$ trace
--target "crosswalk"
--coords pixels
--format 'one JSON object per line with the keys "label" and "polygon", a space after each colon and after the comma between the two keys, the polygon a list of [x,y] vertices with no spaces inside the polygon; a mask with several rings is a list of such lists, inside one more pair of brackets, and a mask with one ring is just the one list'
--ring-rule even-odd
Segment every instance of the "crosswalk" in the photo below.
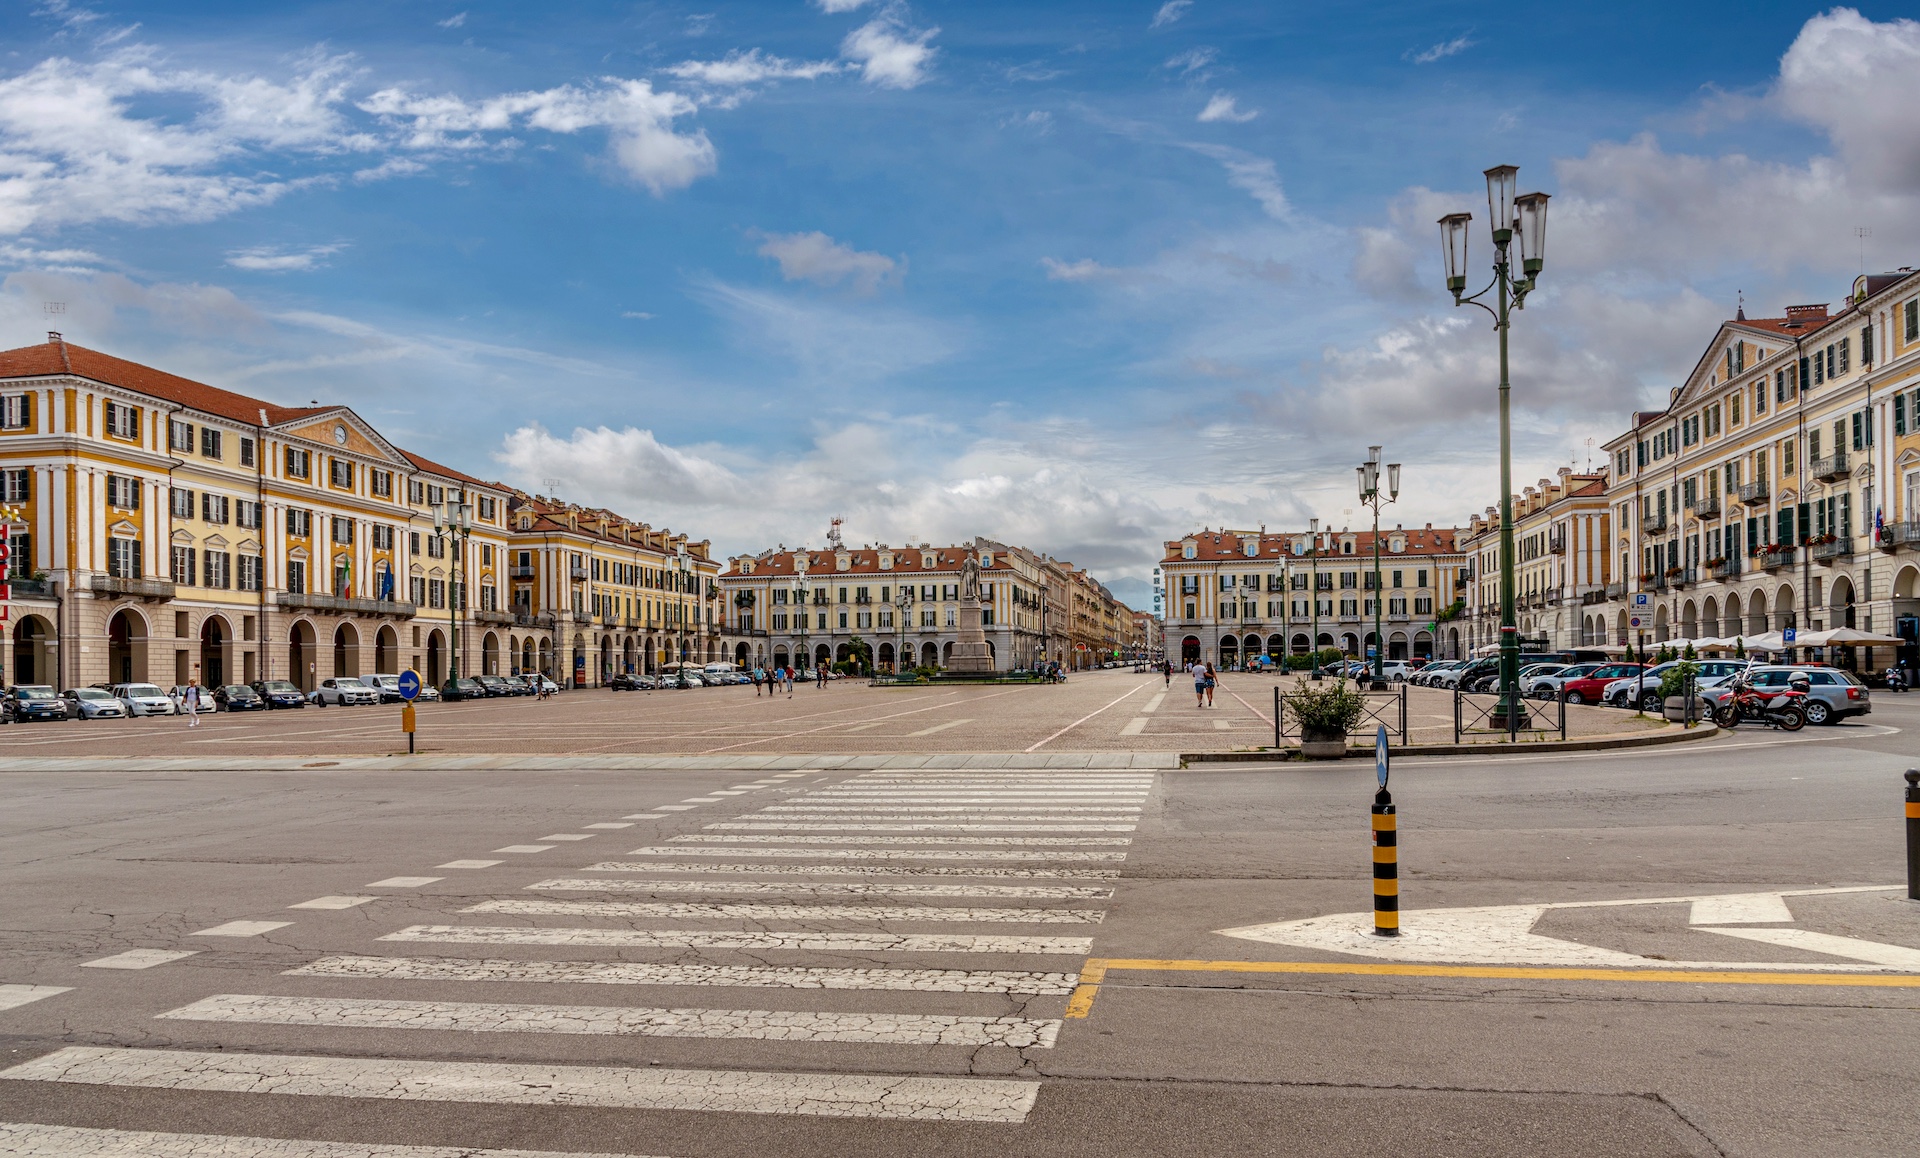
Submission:
{"label": "crosswalk", "polygon": [[[364,887],[375,892],[322,897],[290,906],[368,925],[351,951],[329,951],[241,987],[219,969],[222,989],[156,1012],[153,1039],[212,1044],[203,1049],[69,1046],[0,1072],[0,1101],[9,1082],[295,1097],[1018,1125],[1032,1113],[1041,1085],[1021,1073],[1023,1052],[1056,1047],[1066,1009],[1155,785],[1152,771],[878,770],[800,786],[791,775],[665,805],[636,799],[639,810],[497,850],[542,861],[454,860],[434,868],[519,873],[522,879],[420,892],[448,878],[395,876]],[[520,1151],[360,1144],[0,1123],[0,1154],[314,1158],[534,1158]],[[99,968],[150,969],[195,951],[147,951]],[[194,936],[241,937],[288,922],[236,920]],[[618,1041],[682,1041],[669,1065]],[[719,805],[774,788],[745,813],[697,823]],[[643,842],[605,858],[576,854],[624,834]],[[569,1038],[602,1041],[585,1065],[557,1044]]]}

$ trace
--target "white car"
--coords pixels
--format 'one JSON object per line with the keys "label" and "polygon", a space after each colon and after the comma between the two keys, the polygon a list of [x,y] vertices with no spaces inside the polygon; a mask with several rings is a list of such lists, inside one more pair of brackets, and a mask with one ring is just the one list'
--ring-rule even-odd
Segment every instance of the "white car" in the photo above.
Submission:
{"label": "white car", "polygon": [[377,689],[366,684],[356,677],[338,677],[322,680],[313,697],[313,701],[321,706],[376,705],[380,702],[380,694]]}
{"label": "white car", "polygon": [[179,710],[172,698],[155,685],[138,683],[112,685],[108,693],[119,701],[129,716],[174,715]]}
{"label": "white car", "polygon": [[1567,665],[1559,665],[1553,670],[1549,671],[1544,668],[1530,675],[1523,675],[1522,682],[1523,695],[1554,700],[1567,680],[1581,678],[1605,666],[1604,662],[1583,662]]}
{"label": "white car", "polygon": [[[1649,712],[1660,712],[1663,703],[1657,687],[1665,673],[1682,661],[1670,660],[1647,669],[1643,675],[1626,677],[1607,683],[1602,693],[1604,702],[1618,708],[1632,708],[1636,692],[1642,697],[1641,710]],[[1751,666],[1747,660],[1696,660],[1698,686],[1702,689],[1715,686]]]}
{"label": "white car", "polygon": [[1430,672],[1428,686],[1446,689],[1455,687],[1461,673],[1467,665],[1466,661],[1452,661]]}

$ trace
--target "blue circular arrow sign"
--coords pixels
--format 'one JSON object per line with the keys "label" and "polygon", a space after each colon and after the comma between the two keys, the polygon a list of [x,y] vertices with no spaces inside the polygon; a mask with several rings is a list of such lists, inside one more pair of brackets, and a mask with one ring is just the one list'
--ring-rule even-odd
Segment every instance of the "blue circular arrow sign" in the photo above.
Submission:
{"label": "blue circular arrow sign", "polygon": [[421,689],[421,679],[418,673],[411,668],[399,674],[397,683],[399,693],[405,700],[410,702],[416,699]]}

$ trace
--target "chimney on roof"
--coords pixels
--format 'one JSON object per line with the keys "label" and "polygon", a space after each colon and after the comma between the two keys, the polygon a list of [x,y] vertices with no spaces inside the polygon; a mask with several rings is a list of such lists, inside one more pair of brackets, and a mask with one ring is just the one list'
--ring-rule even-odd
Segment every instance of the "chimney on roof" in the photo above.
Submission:
{"label": "chimney on roof", "polygon": [[1828,305],[1823,303],[1788,306],[1786,310],[1788,329],[1825,322],[1828,315]]}
{"label": "chimney on roof", "polygon": [[72,373],[70,356],[61,333],[54,331],[48,331],[49,344],[57,345],[60,349],[63,367],[67,372]]}
{"label": "chimney on roof", "polygon": [[1744,295],[1743,291],[1737,291],[1737,302],[1736,321],[1746,322],[1744,311]]}

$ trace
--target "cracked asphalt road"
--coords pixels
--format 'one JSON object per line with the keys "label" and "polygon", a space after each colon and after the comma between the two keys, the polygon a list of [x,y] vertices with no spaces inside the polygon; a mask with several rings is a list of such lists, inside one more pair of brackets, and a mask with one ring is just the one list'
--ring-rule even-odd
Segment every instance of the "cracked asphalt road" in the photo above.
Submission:
{"label": "cracked asphalt road", "polygon": [[[0,983],[66,989],[1,1012],[0,1153],[100,1153],[106,1142],[27,1126],[186,1135],[130,1154],[283,1154],[263,1139],[469,1149],[676,1156],[881,1155],[1873,1155],[1911,1152],[1920,990],[1308,974],[1111,973],[1085,1019],[1062,1016],[1086,958],[1336,962],[1340,954],[1225,937],[1216,930],[1366,908],[1368,768],[1224,766],[1137,774],[1138,804],[1098,805],[1134,833],[1061,835],[1117,778],[1095,771],[928,772],[923,780],[853,771],[522,769],[165,772],[103,766],[87,771],[0,773],[10,805],[0,817]],[[1893,883],[1900,868],[1898,776],[1920,699],[1883,706],[1873,728],[1826,728],[1791,746],[1747,735],[1685,751],[1508,761],[1403,760],[1395,769],[1407,925],[1424,909]],[[1701,954],[1683,906],[1555,910],[1540,932],[1659,959]],[[708,825],[819,820],[837,807],[849,825],[953,812],[994,826],[958,845],[817,843],[797,824],[707,849]],[[1920,909],[1884,892],[1795,900],[1794,916],[1809,929],[1920,949]],[[1720,958],[1819,963],[1820,954],[1738,942],[1713,946]],[[194,952],[147,968],[85,966],[136,948]],[[1052,778],[1075,805],[1047,814],[1018,778]],[[288,922],[256,937],[196,936],[229,921]],[[1004,844],[1007,824],[1052,831],[1068,844]],[[364,898],[346,909],[295,909],[317,898]],[[688,799],[705,802],[649,820],[624,819]]]}

